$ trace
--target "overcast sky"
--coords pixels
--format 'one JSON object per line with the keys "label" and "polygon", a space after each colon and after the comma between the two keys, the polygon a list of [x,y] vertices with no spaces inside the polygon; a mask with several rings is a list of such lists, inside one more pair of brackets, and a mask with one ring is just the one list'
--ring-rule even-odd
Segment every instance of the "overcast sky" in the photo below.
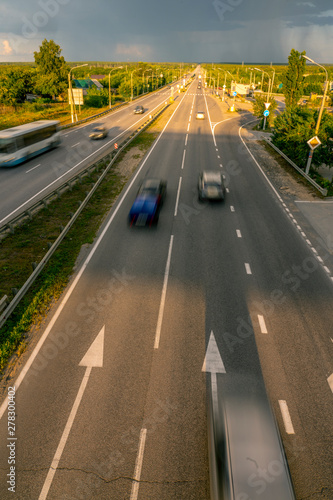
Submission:
{"label": "overcast sky", "polygon": [[33,52],[38,51],[43,39],[53,39],[61,48],[66,61],[118,61],[203,62],[263,62],[286,63],[291,49],[306,51],[307,55],[318,62],[333,63],[333,0],[299,1],[295,0],[97,0],[0,0],[0,61],[34,61]]}

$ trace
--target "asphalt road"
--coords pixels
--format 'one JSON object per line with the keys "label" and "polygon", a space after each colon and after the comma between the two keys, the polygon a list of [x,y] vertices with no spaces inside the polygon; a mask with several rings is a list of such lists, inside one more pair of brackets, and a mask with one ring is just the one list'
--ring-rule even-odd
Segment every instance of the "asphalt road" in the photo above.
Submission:
{"label": "asphalt road", "polygon": [[[0,494],[1,498],[94,499],[210,499],[207,436],[206,399],[211,374],[202,372],[208,342],[213,334],[226,371],[217,375],[217,399],[221,402],[237,376],[253,381],[263,397],[266,387],[285,447],[297,498],[330,498],[332,483],[332,393],[326,378],[331,374],[332,283],[291,220],[278,197],[248,153],[239,135],[240,125],[254,118],[248,113],[233,115],[223,113],[215,98],[204,95],[194,82],[186,94],[181,94],[178,105],[164,131],[111,211],[101,230],[99,239],[41,335],[41,347],[16,393],[16,440],[9,440],[6,409],[0,423]],[[167,197],[156,228],[129,228],[127,217],[140,180],[146,177],[162,177],[168,181]],[[223,204],[198,203],[196,186],[199,171],[206,168],[223,170],[228,190]],[[12,445],[16,460],[15,496],[7,490],[9,441]],[[253,498],[271,499],[277,477],[267,476],[264,495],[253,488]],[[206,110],[206,120],[195,120],[196,110]],[[268,462],[259,464],[261,470],[270,469]],[[211,131],[210,120],[214,126],[215,142]]]}
{"label": "asphalt road", "polygon": [[[74,128],[63,130],[61,134],[62,141],[59,147],[36,157],[16,167],[0,168],[0,225],[2,225],[35,202],[41,199],[61,185],[74,175],[78,173],[95,161],[113,151],[115,142],[121,143],[127,135],[129,135],[148,119],[149,114],[154,113],[161,107],[170,96],[171,90],[164,88],[157,92],[136,100],[132,103],[115,110],[109,114],[95,120]],[[105,125],[109,132],[107,138],[100,140],[90,140],[89,135],[97,123]],[[134,109],[139,104],[144,107],[144,114],[134,114]]]}

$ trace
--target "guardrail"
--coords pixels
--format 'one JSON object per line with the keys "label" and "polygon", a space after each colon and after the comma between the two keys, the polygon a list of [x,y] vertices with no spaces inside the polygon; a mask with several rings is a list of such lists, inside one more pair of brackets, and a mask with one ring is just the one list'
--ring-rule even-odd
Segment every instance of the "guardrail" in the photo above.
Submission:
{"label": "guardrail", "polygon": [[308,175],[299,167],[288,157],[278,148],[275,146],[269,138],[263,137],[263,138],[267,144],[268,144],[276,151],[294,168],[309,182],[324,196],[327,196],[327,189],[323,188],[319,185]]}
{"label": "guardrail", "polygon": [[[4,325],[6,321],[15,309],[30,287],[36,279],[71,228],[78,217],[89,201],[120,154],[134,139],[165,111],[169,104],[167,104],[161,109],[155,115],[139,128],[128,138],[120,144],[120,148],[115,152],[111,153],[112,159],[83,201],[66,226],[62,229],[61,233],[51,246],[46,254],[34,270],[28,279],[16,294],[5,310],[0,316],[0,328]],[[88,171],[92,168],[98,168],[94,163],[75,177],[78,178]],[[0,302],[6,305],[7,298],[3,297]],[[59,188],[49,195],[48,198],[58,192],[60,188]],[[62,185],[62,186],[66,186],[69,182],[73,182],[73,178]],[[103,161],[103,159],[98,161],[99,165]],[[110,157],[110,153],[103,158]],[[40,203],[44,205],[43,200]]]}

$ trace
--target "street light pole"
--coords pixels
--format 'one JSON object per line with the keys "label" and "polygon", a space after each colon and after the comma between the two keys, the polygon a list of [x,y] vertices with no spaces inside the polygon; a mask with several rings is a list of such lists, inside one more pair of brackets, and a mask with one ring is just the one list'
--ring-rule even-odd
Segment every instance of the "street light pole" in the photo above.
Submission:
{"label": "street light pole", "polygon": [[133,78],[133,73],[136,71],[138,71],[138,69],[139,68],[135,69],[131,72],[131,102],[133,99],[133,80],[132,76]]}
{"label": "street light pole", "polygon": [[110,78],[111,72],[117,69],[121,69],[124,67],[120,66],[116,68],[113,68],[109,73],[109,109],[111,109],[112,102],[111,99],[112,96],[111,95]]}
{"label": "street light pole", "polygon": [[[71,71],[74,69],[88,65],[88,63],[85,64],[76,66],[70,69],[68,76],[69,87],[71,106],[71,118],[72,124],[74,121],[74,109],[75,105],[74,101],[73,92],[71,81]],[[76,121],[78,121],[77,119],[76,110],[75,111]]]}
{"label": "street light pole", "polygon": [[[325,67],[316,62],[310,58],[305,55],[301,56],[310,62],[324,69],[326,75],[326,79],[324,93],[323,97],[322,102],[318,116],[317,122],[315,130],[315,136],[318,134],[321,120],[323,112],[325,102],[329,83],[328,80],[328,73]],[[306,168],[305,173],[308,174],[311,166],[313,152],[311,148],[310,150]]]}

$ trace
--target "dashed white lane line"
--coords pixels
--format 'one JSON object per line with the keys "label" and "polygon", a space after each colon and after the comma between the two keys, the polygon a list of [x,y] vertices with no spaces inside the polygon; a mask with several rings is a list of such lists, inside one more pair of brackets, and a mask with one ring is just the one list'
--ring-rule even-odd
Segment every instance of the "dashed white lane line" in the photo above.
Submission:
{"label": "dashed white lane line", "polygon": [[141,429],[140,434],[139,443],[139,447],[135,467],[133,478],[132,487],[130,498],[130,500],[137,500],[138,496],[140,481],[142,468],[144,451],[147,432],[147,429]]}
{"label": "dashed white lane line", "polygon": [[79,145],[81,143],[79,142],[71,146],[73,148]]}
{"label": "dashed white lane line", "polygon": [[187,131],[188,133],[190,126],[190,124],[188,124]]}
{"label": "dashed white lane line", "polygon": [[26,173],[28,173],[40,166],[42,164],[40,164],[36,165],[37,166],[30,168],[32,169],[27,170]]}
{"label": "dashed white lane line", "polygon": [[286,400],[278,400],[279,404],[285,428],[287,434],[295,434],[294,430],[289,411]]}
{"label": "dashed white lane line", "polygon": [[229,193],[230,192],[228,187],[227,189],[226,187],[226,192]]}
{"label": "dashed white lane line", "polygon": [[245,263],[245,267],[247,274],[252,274],[251,268],[249,263]]}
{"label": "dashed white lane line", "polygon": [[332,392],[333,394],[333,372],[327,379],[327,381]]}
{"label": "dashed white lane line", "polygon": [[237,229],[236,232],[238,238],[242,238],[241,231]]}
{"label": "dashed white lane line", "polygon": [[157,349],[159,348],[159,344],[163,317],[165,304],[167,287],[170,267],[171,257],[173,242],[174,235],[171,235],[168,254],[166,266],[165,270],[163,286],[161,298],[158,318],[155,336],[154,348]]}
{"label": "dashed white lane line", "polygon": [[330,269],[326,266],[323,266],[324,270],[328,273],[330,273]]}
{"label": "dashed white lane line", "polygon": [[183,155],[181,169],[183,169],[184,165],[185,158],[186,150],[184,150]]}
{"label": "dashed white lane line", "polygon": [[230,206],[230,208],[231,212],[235,212],[235,210],[234,206]]}
{"label": "dashed white lane line", "polygon": [[175,206],[174,216],[178,215],[177,214],[179,200],[181,185],[182,181],[182,177],[180,177],[179,182],[177,193],[176,201]]}
{"label": "dashed white lane line", "polygon": [[222,168],[223,165],[222,164],[218,165]]}
{"label": "dashed white lane line", "polygon": [[262,315],[258,315],[258,319],[261,332],[261,333],[266,334],[268,333],[267,330],[264,318]]}
{"label": "dashed white lane line", "polygon": [[186,134],[185,143],[185,147],[187,144],[188,138],[188,134]]}

